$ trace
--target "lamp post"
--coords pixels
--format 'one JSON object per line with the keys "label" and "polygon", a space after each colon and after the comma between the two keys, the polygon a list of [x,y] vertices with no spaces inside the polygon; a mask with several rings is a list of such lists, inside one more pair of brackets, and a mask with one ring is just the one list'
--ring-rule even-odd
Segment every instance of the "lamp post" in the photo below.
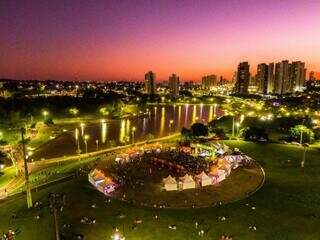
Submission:
{"label": "lamp post", "polygon": [[99,141],[100,140],[96,139],[96,151],[100,150],[99,149]]}
{"label": "lamp post", "polygon": [[76,141],[77,149],[78,154],[80,154],[81,150],[80,150],[79,135],[79,130],[77,127],[75,130],[75,137]]}
{"label": "lamp post", "polygon": [[28,170],[27,159],[28,157],[26,153],[25,142],[24,136],[25,132],[25,129],[23,128],[21,128],[21,138],[22,146],[24,161],[25,179],[26,192],[27,198],[27,207],[30,208],[33,206],[32,199],[31,190],[29,182],[29,174]]}
{"label": "lamp post", "polygon": [[303,152],[301,164],[301,167],[304,168],[306,156],[307,146],[307,144],[303,144],[304,149]]}
{"label": "lamp post", "polygon": [[174,122],[172,119],[169,121],[169,133],[170,135],[172,130],[172,126]]}
{"label": "lamp post", "polygon": [[135,135],[136,127],[133,126],[132,129],[132,144],[136,143],[135,142]]}
{"label": "lamp post", "polygon": [[237,131],[237,138],[239,134],[239,131],[240,123],[238,122],[236,123]]}
{"label": "lamp post", "polygon": [[45,110],[43,112],[42,110],[42,114],[44,117],[44,121],[48,120],[47,119],[48,114],[49,116],[49,112]]}
{"label": "lamp post", "polygon": [[300,130],[300,145],[302,145],[303,139],[303,127],[301,127]]}
{"label": "lamp post", "polygon": [[87,142],[89,139],[90,138],[89,135],[84,135],[84,140],[86,153],[88,153]]}
{"label": "lamp post", "polygon": [[84,130],[85,124],[84,123],[80,123],[81,131],[81,136],[85,135],[84,134]]}
{"label": "lamp post", "polygon": [[235,117],[236,116],[232,115],[233,118],[232,123],[232,138],[234,138],[235,126]]}
{"label": "lamp post", "polygon": [[64,194],[60,194],[50,193],[49,195],[50,207],[52,211],[54,218],[55,235],[55,239],[58,240],[60,240],[59,226],[58,219],[58,212],[65,204],[65,196]]}

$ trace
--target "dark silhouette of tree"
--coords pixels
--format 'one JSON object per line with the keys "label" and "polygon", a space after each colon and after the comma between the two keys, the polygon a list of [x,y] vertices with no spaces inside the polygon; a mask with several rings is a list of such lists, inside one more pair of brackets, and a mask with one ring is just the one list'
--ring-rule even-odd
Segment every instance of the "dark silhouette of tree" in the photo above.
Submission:
{"label": "dark silhouette of tree", "polygon": [[194,123],[191,127],[192,136],[194,137],[207,136],[209,131],[208,132],[208,127],[202,123]]}

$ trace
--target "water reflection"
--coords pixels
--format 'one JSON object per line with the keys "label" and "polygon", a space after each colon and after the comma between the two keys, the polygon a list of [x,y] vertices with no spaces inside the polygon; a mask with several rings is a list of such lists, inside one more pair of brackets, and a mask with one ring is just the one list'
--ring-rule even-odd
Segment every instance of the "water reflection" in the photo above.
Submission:
{"label": "water reflection", "polygon": [[160,135],[163,135],[164,130],[165,126],[165,107],[162,107],[161,109],[161,113],[160,128]]}
{"label": "water reflection", "polygon": [[122,143],[124,142],[126,133],[126,121],[127,120],[123,119],[121,121],[120,129],[119,138],[119,142]]}
{"label": "water reflection", "polygon": [[106,142],[107,134],[107,125],[105,121],[102,121],[101,126],[101,142],[104,144]]}
{"label": "water reflection", "polygon": [[177,126],[180,127],[181,117],[181,106],[179,106],[178,109],[178,117]]}
{"label": "water reflection", "polygon": [[208,122],[212,120],[213,118],[213,107],[211,104],[209,111]]}
{"label": "water reflection", "polygon": [[[222,114],[221,110],[216,105],[192,105],[186,104],[184,105],[152,107],[151,114],[147,117],[141,118],[137,117],[118,120],[108,120],[95,124],[86,126],[83,124],[80,125],[81,128],[76,129],[71,133],[66,133],[52,141],[48,146],[34,155],[35,160],[43,157],[47,158],[71,155],[76,153],[75,142],[75,137],[80,142],[82,150],[84,149],[84,145],[80,135],[88,134],[90,138],[88,141],[88,152],[96,150],[96,139],[102,139],[99,142],[99,149],[103,149],[110,146],[109,142],[113,142],[118,145],[124,144],[128,143],[132,136],[132,126],[136,127],[135,136],[135,141],[139,141],[145,139],[147,135],[152,134],[155,138],[168,135],[171,129],[171,133],[180,132],[182,127],[190,127],[191,124],[198,121],[207,122]],[[170,124],[170,120],[173,120],[173,124]]]}
{"label": "water reflection", "polygon": [[196,121],[197,115],[196,117],[197,113],[197,106],[195,105],[193,106],[192,119],[192,123],[195,123]]}

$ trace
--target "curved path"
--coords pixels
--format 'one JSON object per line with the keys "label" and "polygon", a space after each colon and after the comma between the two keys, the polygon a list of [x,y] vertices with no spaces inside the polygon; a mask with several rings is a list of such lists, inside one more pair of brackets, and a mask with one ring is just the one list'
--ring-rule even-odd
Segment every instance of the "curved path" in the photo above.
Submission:
{"label": "curved path", "polygon": [[251,167],[249,168],[240,167],[232,171],[228,177],[217,185],[213,185],[179,191],[168,191],[162,190],[160,184],[147,182],[143,185],[134,187],[130,186],[118,189],[111,197],[116,199],[136,205],[157,208],[172,208],[176,209],[187,208],[203,208],[211,206],[230,203],[242,200],[252,195],[260,189],[264,185],[265,179],[265,172],[258,162],[254,161]]}
{"label": "curved path", "polygon": [[[64,163],[71,164],[80,160],[85,160],[83,159],[99,156],[111,152],[115,151],[122,150],[135,146],[143,145],[147,143],[152,143],[171,139],[177,137],[181,134],[179,133],[163,137],[154,139],[147,141],[141,141],[134,144],[130,144],[106,149],[79,155],[71,155],[73,156],[55,158],[43,160],[28,163],[29,172],[34,173],[44,170],[48,167],[58,164],[58,165]],[[9,196],[13,196],[14,194],[18,194],[24,191],[23,187],[25,182],[23,175],[19,175],[19,176],[13,179],[0,189],[0,199],[3,199]],[[56,181],[51,179],[48,183]],[[46,186],[46,183],[42,183],[42,185]],[[64,175],[61,179],[65,179]],[[33,187],[37,189],[37,186]],[[58,180],[60,179],[55,179]]]}

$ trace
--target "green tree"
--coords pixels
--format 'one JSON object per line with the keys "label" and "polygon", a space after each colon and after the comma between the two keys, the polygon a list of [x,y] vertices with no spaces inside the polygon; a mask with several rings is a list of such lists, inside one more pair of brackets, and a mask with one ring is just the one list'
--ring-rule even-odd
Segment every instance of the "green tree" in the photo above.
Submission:
{"label": "green tree", "polygon": [[253,141],[268,140],[268,135],[265,129],[264,128],[254,127],[247,127],[243,132],[243,136],[245,140],[249,141]]}
{"label": "green tree", "polygon": [[218,119],[213,120],[207,124],[210,130],[211,133],[214,129],[219,128],[223,129],[224,132],[231,132],[232,128],[233,117],[231,116],[224,116]]}
{"label": "green tree", "polygon": [[192,136],[194,137],[207,136],[209,131],[208,130],[208,126],[205,125],[201,123],[194,123],[191,127]]}
{"label": "green tree", "polygon": [[315,135],[313,131],[305,126],[303,125],[297,125],[289,129],[289,139],[295,141],[303,143],[312,143],[314,140]]}
{"label": "green tree", "polygon": [[192,131],[191,130],[184,127],[181,129],[181,134],[186,140],[191,138],[192,136]]}

